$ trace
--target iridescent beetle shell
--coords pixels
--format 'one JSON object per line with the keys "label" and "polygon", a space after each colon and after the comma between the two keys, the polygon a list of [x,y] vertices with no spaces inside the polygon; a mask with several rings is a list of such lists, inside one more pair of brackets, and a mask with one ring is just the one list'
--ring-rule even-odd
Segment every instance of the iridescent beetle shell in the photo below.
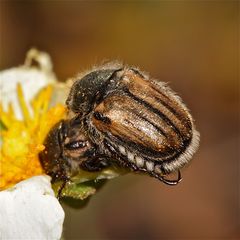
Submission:
{"label": "iridescent beetle shell", "polygon": [[[168,87],[163,83],[150,78],[146,75],[137,69],[119,64],[112,64],[93,70],[81,78],[75,81],[70,91],[66,104],[70,111],[74,113],[75,117],[65,125],[78,126],[75,134],[83,136],[89,144],[90,153],[86,159],[79,155],[77,168],[81,168],[99,170],[106,166],[113,164],[118,164],[139,172],[146,172],[151,175],[166,183],[175,184],[179,182],[180,178],[180,173],[177,180],[168,180],[163,177],[170,173],[178,171],[188,163],[197,149],[199,142],[199,133],[196,131],[192,117],[180,98]],[[50,141],[51,136],[48,136],[46,143]],[[46,154],[41,158],[46,160]],[[71,175],[72,169],[67,173]],[[94,165],[99,167],[94,168]]]}

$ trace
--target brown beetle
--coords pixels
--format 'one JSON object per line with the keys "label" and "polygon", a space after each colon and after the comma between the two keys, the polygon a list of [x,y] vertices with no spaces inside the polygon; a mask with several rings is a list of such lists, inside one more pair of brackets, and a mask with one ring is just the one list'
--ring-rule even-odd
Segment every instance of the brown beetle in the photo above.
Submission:
{"label": "brown beetle", "polygon": [[[197,149],[199,142],[199,134],[196,130],[191,115],[179,97],[168,87],[163,83],[150,78],[135,68],[113,63],[93,70],[81,78],[76,80],[71,89],[66,103],[70,111],[74,113],[75,117],[67,121],[63,121],[53,128],[45,142],[46,150],[40,154],[43,168],[55,179],[68,179],[81,168],[90,171],[98,171],[109,165],[118,164],[134,171],[145,172],[167,184],[176,185],[181,179],[179,169],[188,163]],[[175,180],[167,180],[164,176],[177,171],[179,177]]]}

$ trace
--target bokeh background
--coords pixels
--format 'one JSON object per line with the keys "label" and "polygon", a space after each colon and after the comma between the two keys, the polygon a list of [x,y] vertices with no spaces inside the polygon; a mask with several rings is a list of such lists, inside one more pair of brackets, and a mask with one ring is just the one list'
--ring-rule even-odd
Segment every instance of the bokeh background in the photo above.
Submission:
{"label": "bokeh background", "polygon": [[113,2],[49,1],[0,1],[0,56],[0,68],[4,69],[23,63],[26,51],[32,46],[49,53],[52,57],[56,74],[63,81],[81,71],[107,59],[119,59],[131,65],[138,66],[148,72],[154,77],[166,82],[183,98],[195,118],[197,127],[201,134],[201,146],[189,167],[183,171],[184,180],[176,187],[169,187],[148,176],[129,175],[111,180],[91,199],[84,209],[75,209],[65,206],[66,216],[64,227],[64,239],[71,239],[221,239],[240,239],[240,217],[239,132],[239,1],[209,1]]}

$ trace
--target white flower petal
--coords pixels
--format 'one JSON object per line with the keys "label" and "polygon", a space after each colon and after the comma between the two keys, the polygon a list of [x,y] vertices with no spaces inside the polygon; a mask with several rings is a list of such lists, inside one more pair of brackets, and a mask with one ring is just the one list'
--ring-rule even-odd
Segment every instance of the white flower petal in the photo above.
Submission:
{"label": "white flower petal", "polygon": [[[56,79],[55,75],[52,71],[52,65],[50,57],[47,53],[37,51],[36,49],[31,49],[28,53],[26,58],[25,65],[5,70],[0,72],[0,81],[1,101],[3,105],[4,110],[7,110],[8,104],[11,103],[13,104],[14,113],[18,119],[22,119],[22,113],[20,107],[16,89],[17,87],[17,83],[21,83],[25,99],[27,103],[30,112],[32,111],[30,106],[30,102],[34,96],[38,93],[40,89],[44,87],[50,83],[55,83]],[[33,60],[39,63],[39,67],[32,66],[30,65]]]}
{"label": "white flower petal", "polygon": [[64,211],[56,198],[51,187],[50,177],[46,176],[36,176],[19,183],[12,188],[0,192],[0,239],[61,239],[62,227],[64,219]]}

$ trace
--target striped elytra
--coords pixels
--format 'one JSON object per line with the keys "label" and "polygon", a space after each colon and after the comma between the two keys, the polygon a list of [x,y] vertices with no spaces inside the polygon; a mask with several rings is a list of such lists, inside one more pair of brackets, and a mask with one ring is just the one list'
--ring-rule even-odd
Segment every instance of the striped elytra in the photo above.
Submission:
{"label": "striped elytra", "polygon": [[[199,135],[195,128],[192,117],[180,98],[165,84],[159,81],[152,79],[137,69],[119,64],[111,65],[96,69],[75,82],[70,92],[67,102],[68,108],[81,117],[84,123],[84,128],[92,141],[99,146],[99,151],[104,154],[116,158],[119,163],[128,166],[134,170],[145,171],[157,177],[177,170],[187,164],[198,147],[199,139]],[[91,90],[88,86],[94,86]]]}
{"label": "striped elytra", "polygon": [[[146,172],[150,175],[168,184],[176,184],[181,180],[180,169],[189,163],[199,144],[199,134],[196,130],[191,114],[182,101],[165,83],[152,79],[138,69],[117,63],[111,63],[97,68],[76,79],[71,89],[66,103],[71,113],[71,119],[64,121],[65,128],[75,130],[74,139],[65,131],[64,135],[61,128],[57,133],[64,137],[56,144],[61,146],[62,152],[57,156],[64,156],[65,151],[69,153],[65,159],[67,169],[59,178],[70,179],[73,173],[82,168],[89,171],[98,171],[106,167],[113,165],[118,165],[126,167],[134,171],[142,172]],[[178,179],[174,180],[167,180],[166,175],[173,172],[178,172]],[[76,135],[85,136],[80,139],[85,139],[86,144],[76,142]],[[46,151],[42,156],[42,161],[49,158]],[[48,136],[45,141],[48,147],[52,137]],[[79,150],[83,145],[86,149]],[[64,161],[54,161],[62,163]]]}

